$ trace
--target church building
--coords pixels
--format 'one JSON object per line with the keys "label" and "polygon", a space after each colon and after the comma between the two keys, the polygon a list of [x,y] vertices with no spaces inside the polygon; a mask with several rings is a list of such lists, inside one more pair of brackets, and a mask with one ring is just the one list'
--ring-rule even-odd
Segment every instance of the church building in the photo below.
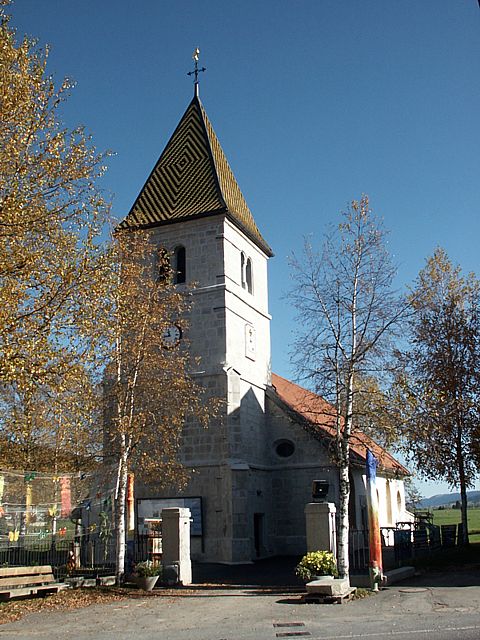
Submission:
{"label": "church building", "polygon": [[[327,452],[333,432],[332,407],[318,396],[271,372],[270,323],[268,300],[267,262],[274,254],[254,220],[200,100],[196,81],[194,96],[121,227],[148,228],[156,245],[171,252],[177,286],[195,281],[188,339],[193,356],[201,358],[197,375],[212,394],[224,399],[222,421],[205,430],[191,421],[185,427],[181,452],[182,462],[193,471],[188,487],[180,494],[136,487],[138,531],[147,531],[148,523],[158,517],[165,506],[189,506],[192,512],[192,558],[199,561],[242,563],[273,555],[302,554],[306,551],[305,505],[312,501],[312,481],[321,479],[329,482],[328,501],[339,503],[338,474]],[[406,519],[403,477],[409,472],[363,433],[352,444],[352,494],[350,514],[352,526],[362,528],[366,519],[365,458],[367,445],[380,460],[378,487],[383,526]],[[180,332],[173,339],[184,340]]]}

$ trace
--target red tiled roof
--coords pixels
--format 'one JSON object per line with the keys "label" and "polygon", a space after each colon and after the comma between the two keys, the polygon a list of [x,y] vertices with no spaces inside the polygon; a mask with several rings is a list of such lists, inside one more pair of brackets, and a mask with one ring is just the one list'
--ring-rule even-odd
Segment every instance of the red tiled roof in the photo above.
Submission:
{"label": "red tiled roof", "polygon": [[[335,436],[335,408],[319,395],[307,390],[276,374],[272,374],[272,385],[280,401],[302,418],[311,426],[318,437],[326,436],[329,440]],[[350,444],[351,452],[365,462],[367,447],[372,452],[379,462],[379,468],[386,471],[398,473],[402,475],[409,475],[409,471],[401,464],[385,449],[374,441],[371,437],[356,428],[351,437]]]}

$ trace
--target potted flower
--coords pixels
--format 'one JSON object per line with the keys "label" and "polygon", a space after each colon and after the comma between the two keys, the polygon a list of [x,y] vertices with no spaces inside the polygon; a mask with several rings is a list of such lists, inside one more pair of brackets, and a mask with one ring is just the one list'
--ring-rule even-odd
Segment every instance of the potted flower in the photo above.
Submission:
{"label": "potted flower", "polygon": [[155,586],[162,572],[162,565],[153,562],[149,560],[145,560],[136,564],[134,572],[134,579],[138,587],[146,591],[151,591]]}
{"label": "potted flower", "polygon": [[296,566],[295,571],[296,575],[306,582],[310,582],[320,576],[330,576],[335,577],[338,575],[335,557],[332,552],[319,550],[317,551],[309,552],[301,559],[300,563]]}

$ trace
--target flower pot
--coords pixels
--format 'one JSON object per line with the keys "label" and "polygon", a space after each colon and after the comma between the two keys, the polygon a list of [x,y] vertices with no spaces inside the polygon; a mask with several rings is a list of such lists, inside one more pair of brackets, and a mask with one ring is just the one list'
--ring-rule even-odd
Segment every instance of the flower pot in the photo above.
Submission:
{"label": "flower pot", "polygon": [[154,576],[138,576],[135,578],[135,582],[138,588],[147,591],[152,591],[156,584],[158,580],[159,576],[158,575]]}

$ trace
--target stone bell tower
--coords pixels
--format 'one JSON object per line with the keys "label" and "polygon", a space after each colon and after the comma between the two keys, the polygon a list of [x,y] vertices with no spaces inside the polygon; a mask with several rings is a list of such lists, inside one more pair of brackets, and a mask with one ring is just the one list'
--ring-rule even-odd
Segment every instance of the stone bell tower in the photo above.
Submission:
{"label": "stone bell tower", "polygon": [[270,381],[270,320],[268,305],[267,261],[273,254],[257,227],[199,98],[198,89],[198,67],[196,63],[194,96],[127,216],[120,226],[149,229],[156,245],[172,252],[178,286],[195,281],[194,300],[187,337],[193,355],[201,358],[196,375],[210,393],[224,400],[222,421],[205,430],[194,423],[185,426],[181,460],[194,471],[189,485],[183,494],[161,492],[153,498],[182,497],[201,498],[201,526],[192,530],[202,533],[192,539],[192,554],[198,559],[227,562],[245,562],[264,553],[264,500],[267,493],[265,473],[262,469],[265,451],[265,390]]}

